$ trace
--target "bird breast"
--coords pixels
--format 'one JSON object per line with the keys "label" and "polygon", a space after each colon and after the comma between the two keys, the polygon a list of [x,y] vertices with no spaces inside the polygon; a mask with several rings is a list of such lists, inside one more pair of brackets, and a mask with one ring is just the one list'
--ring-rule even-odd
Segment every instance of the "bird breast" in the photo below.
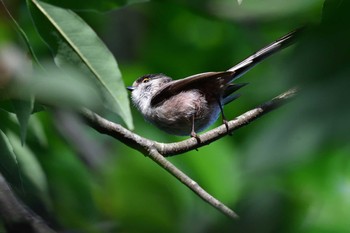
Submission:
{"label": "bird breast", "polygon": [[177,94],[162,102],[148,111],[145,115],[146,120],[152,123],[161,129],[169,133],[177,135],[188,135],[191,133],[193,116],[194,116],[195,130],[196,132],[200,132],[216,121],[220,112],[220,110],[217,101],[206,98],[199,90],[192,90],[188,91],[184,91]]}

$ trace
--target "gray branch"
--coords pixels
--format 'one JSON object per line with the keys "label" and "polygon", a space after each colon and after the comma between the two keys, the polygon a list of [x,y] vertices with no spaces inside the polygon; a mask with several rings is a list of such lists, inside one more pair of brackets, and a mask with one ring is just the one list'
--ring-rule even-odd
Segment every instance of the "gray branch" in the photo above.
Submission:
{"label": "gray branch", "polygon": [[159,165],[162,167],[172,175],[174,176],[181,182],[189,188],[197,195],[201,198],[206,202],[209,203],[218,210],[231,218],[236,219],[238,218],[238,215],[233,211],[208,193],[193,180],[180,170],[171,163],[164,157],[159,153],[157,149],[153,148],[149,151],[149,152],[148,156]]}
{"label": "gray branch", "polygon": [[192,190],[195,194],[230,218],[236,219],[239,216],[233,211],[208,193],[189,177],[167,160],[164,157],[177,155],[206,145],[221,138],[222,137],[250,123],[271,111],[278,108],[290,100],[297,92],[297,88],[292,88],[269,101],[251,110],[246,112],[232,120],[228,122],[228,130],[224,124],[199,136],[199,142],[194,137],[186,140],[174,143],[163,143],[154,141],[140,136],[126,129],[120,125],[107,120],[98,115],[97,114],[85,109],[82,113],[87,123],[93,128],[99,132],[110,136],[139,151],[150,158],[167,171]]}
{"label": "gray branch", "polygon": [[36,233],[54,233],[55,231],[48,227],[44,221],[37,215],[30,210],[19,200],[16,197],[4,178],[0,172],[0,215],[4,223],[6,230],[10,233],[25,233],[29,232]]}

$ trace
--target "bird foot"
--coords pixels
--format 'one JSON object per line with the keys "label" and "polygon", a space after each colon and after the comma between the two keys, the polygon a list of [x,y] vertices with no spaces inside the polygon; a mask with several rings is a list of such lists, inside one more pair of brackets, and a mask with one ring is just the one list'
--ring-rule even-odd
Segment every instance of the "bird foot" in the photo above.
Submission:
{"label": "bird foot", "polygon": [[191,133],[191,137],[196,139],[198,144],[202,141],[200,139],[198,135],[198,134],[193,131]]}
{"label": "bird foot", "polygon": [[223,119],[223,124],[225,124],[227,131],[229,136],[232,136],[232,133],[230,132],[229,131],[228,121],[225,119]]}

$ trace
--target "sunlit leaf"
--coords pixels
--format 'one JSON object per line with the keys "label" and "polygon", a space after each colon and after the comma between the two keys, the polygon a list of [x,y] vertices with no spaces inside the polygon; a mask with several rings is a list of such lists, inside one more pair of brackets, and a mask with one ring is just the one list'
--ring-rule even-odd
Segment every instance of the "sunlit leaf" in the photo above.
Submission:
{"label": "sunlit leaf", "polygon": [[91,77],[96,81],[105,98],[105,104],[108,109],[120,115],[129,128],[133,128],[132,120],[127,93],[116,61],[112,54],[105,45],[98,37],[94,31],[75,13],[69,10],[64,9],[42,2],[36,0],[28,1],[29,7],[36,25],[44,40],[48,43],[55,54],[55,61],[61,67],[65,67],[69,64],[79,67],[86,77]]}

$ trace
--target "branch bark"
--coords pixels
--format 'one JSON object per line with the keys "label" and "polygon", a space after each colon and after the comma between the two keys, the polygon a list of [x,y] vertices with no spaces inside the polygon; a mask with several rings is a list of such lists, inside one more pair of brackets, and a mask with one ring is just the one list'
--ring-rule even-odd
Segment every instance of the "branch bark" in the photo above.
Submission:
{"label": "branch bark", "polygon": [[238,215],[233,211],[208,193],[203,189],[199,185],[171,163],[165,159],[165,157],[177,155],[207,145],[212,142],[217,140],[226,135],[254,121],[260,117],[283,105],[295,96],[297,92],[297,88],[292,88],[269,101],[253,109],[248,111],[228,122],[228,130],[224,124],[198,136],[200,140],[198,141],[194,138],[190,138],[186,140],[174,143],[163,143],[154,141],[140,136],[126,129],[120,125],[107,120],[87,109],[83,110],[82,114],[88,124],[93,128],[99,132],[110,136],[139,151],[150,158],[184,184],[194,192],[195,194],[230,218],[237,219]]}
{"label": "branch bark", "polygon": [[6,229],[8,233],[54,233],[55,231],[48,227],[44,221],[37,215],[31,211],[20,201],[16,197],[0,172],[0,215],[4,223]]}
{"label": "branch bark", "polygon": [[206,202],[213,206],[214,207],[227,216],[233,219],[237,219],[238,215],[232,210],[218,200],[214,197],[212,196],[201,187],[198,184],[198,183],[193,180],[167,160],[166,159],[166,158],[161,155],[156,148],[152,148],[149,152],[148,156],[155,162],[167,171],[172,175],[174,176],[181,182],[189,188],[197,195]]}

